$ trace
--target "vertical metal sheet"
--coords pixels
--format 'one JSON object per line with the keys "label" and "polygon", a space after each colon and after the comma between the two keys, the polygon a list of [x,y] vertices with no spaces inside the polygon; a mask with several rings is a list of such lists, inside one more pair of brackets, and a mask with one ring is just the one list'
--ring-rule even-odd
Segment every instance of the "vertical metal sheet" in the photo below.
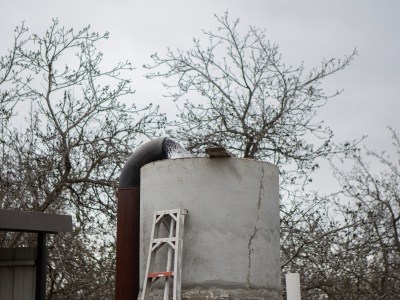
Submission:
{"label": "vertical metal sheet", "polygon": [[36,248],[0,248],[0,299],[15,300],[30,300],[35,298],[35,264],[34,260],[36,255]]}
{"label": "vertical metal sheet", "polygon": [[117,196],[118,197],[117,210],[117,228],[116,283],[115,300],[137,299],[139,290],[139,247],[140,239],[139,235],[140,229],[140,190],[138,186],[133,188],[119,188]]}
{"label": "vertical metal sheet", "polygon": [[38,300],[44,300],[46,296],[46,233],[43,232],[39,232],[37,238],[37,245],[36,268],[36,286],[35,299]]}

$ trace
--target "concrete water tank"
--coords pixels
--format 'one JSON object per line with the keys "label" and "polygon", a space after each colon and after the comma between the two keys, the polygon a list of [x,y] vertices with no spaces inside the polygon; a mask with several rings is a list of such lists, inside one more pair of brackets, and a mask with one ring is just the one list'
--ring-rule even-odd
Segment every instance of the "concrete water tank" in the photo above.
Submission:
{"label": "concrete water tank", "polygon": [[140,239],[140,286],[142,287],[147,258],[153,214],[157,210],[184,208],[189,210],[185,222],[182,269],[182,299],[280,299],[279,209],[278,170],[276,166],[263,162],[246,159],[232,158],[186,158],[158,161],[147,164],[141,170],[141,197],[140,212],[141,216]]}

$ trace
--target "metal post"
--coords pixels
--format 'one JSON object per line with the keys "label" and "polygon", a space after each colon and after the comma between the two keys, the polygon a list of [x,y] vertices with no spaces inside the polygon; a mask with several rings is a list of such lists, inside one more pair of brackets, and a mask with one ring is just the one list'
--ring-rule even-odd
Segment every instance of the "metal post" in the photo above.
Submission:
{"label": "metal post", "polygon": [[44,232],[38,232],[37,239],[37,244],[36,267],[36,281],[35,300],[44,300],[46,295],[46,233]]}
{"label": "metal post", "polygon": [[140,204],[140,189],[138,188],[119,188],[118,192],[117,215],[116,268],[116,283],[115,300],[137,299],[139,291],[139,251]]}

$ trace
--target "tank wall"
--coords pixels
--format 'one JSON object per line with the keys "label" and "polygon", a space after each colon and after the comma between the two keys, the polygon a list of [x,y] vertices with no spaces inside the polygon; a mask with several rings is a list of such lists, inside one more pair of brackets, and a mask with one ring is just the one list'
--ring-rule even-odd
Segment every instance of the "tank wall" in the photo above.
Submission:
{"label": "tank wall", "polygon": [[140,264],[141,268],[140,279],[140,287],[142,284],[146,265],[153,211],[178,208],[187,208],[190,214],[186,215],[183,248],[182,289],[201,288],[245,289],[266,289],[273,299],[278,298],[280,285],[279,222],[278,168],[270,164],[252,160],[232,158],[187,158],[183,159],[157,161],[144,166],[141,171],[141,193]]}

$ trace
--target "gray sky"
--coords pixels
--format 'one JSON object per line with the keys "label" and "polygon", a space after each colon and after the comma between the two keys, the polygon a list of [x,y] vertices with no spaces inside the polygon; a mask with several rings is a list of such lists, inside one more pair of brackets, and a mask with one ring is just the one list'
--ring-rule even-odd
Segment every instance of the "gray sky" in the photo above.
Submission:
{"label": "gray sky", "polygon": [[303,61],[306,67],[318,66],[323,58],[340,57],[351,53],[354,48],[358,49],[359,55],[353,63],[345,70],[336,74],[325,83],[326,91],[345,90],[342,94],[330,102],[321,112],[319,116],[334,130],[337,142],[358,138],[364,135],[369,135],[365,143],[369,148],[384,150],[390,146],[390,135],[385,127],[390,126],[400,132],[400,123],[398,119],[400,86],[400,40],[398,33],[400,26],[400,1],[341,0],[331,1],[305,0],[301,1],[295,0],[280,1],[276,0],[209,0],[195,1],[185,0],[171,1],[83,0],[55,1],[1,0],[2,15],[0,19],[0,51],[10,47],[14,28],[24,20],[32,32],[43,32],[51,24],[51,18],[58,17],[62,25],[78,29],[88,24],[92,25],[92,30],[101,32],[109,31],[112,37],[101,49],[105,54],[105,62],[112,64],[119,60],[129,59],[137,68],[134,74],[135,101],[162,103],[162,109],[171,111],[171,103],[161,97],[165,92],[159,82],[144,80],[142,65],[150,62],[149,55],[155,52],[163,54],[167,46],[174,48],[191,48],[193,36],[201,36],[201,29],[214,29],[216,24],[213,14],[221,14],[228,10],[231,18],[240,18],[243,30],[249,25],[267,28],[267,37],[280,46],[284,62],[295,65]]}

